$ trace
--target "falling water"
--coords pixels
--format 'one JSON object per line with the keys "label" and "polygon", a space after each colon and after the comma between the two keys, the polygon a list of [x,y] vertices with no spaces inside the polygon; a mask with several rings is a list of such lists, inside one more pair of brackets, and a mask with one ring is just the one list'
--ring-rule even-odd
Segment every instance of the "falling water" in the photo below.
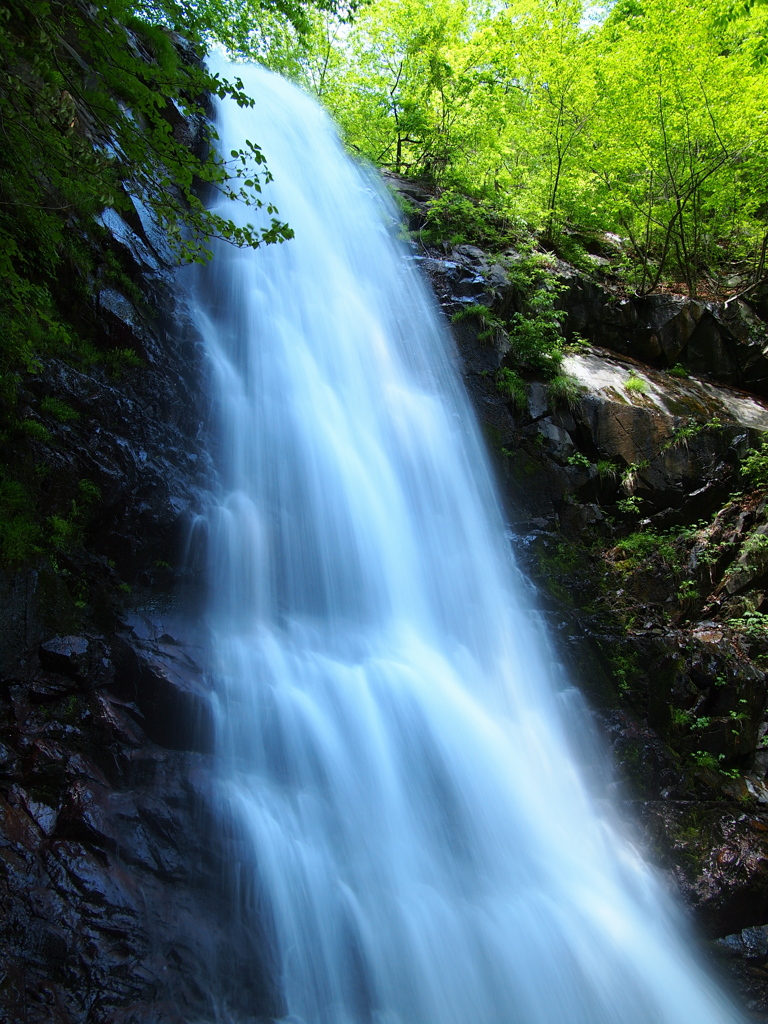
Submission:
{"label": "falling water", "polygon": [[254,251],[221,250],[199,286],[199,321],[215,371],[221,448],[219,492],[209,518],[212,586],[210,618],[221,708],[219,733],[224,799],[253,844],[249,867],[274,923],[277,967],[291,1021],[320,1024],[731,1024],[740,1019],[692,961],[652,874],[598,813],[570,751],[569,737],[582,729],[579,706],[558,692],[550,654],[511,565],[488,463],[458,376],[454,351],[424,286],[384,223],[392,215],[379,187],[347,159],[326,116],[295,88],[263,71],[238,68],[257,103],[253,111],[225,103],[218,125],[225,153],[249,137],[264,147],[275,180],[269,195],[296,233],[295,241]]}

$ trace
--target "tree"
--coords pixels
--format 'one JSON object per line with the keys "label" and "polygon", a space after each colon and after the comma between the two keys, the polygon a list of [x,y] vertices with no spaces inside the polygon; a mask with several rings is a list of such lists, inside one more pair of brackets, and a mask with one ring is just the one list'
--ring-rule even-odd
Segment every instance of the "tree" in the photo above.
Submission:
{"label": "tree", "polygon": [[[208,239],[216,234],[238,245],[254,246],[291,237],[292,231],[262,199],[261,186],[270,177],[259,145],[247,142],[241,150],[221,157],[210,143],[216,135],[204,112],[210,92],[250,105],[239,81],[226,82],[207,71],[201,59],[208,39],[216,30],[222,38],[232,33],[236,5],[225,0],[203,0],[187,5],[168,0],[99,0],[0,0],[0,394],[12,403],[19,371],[35,366],[47,352],[73,350],[82,340],[82,324],[72,322],[73,293],[94,287],[89,241],[100,234],[103,210],[112,208],[135,218],[137,208],[147,212],[165,232],[178,260],[206,260]],[[242,227],[206,209],[200,197],[201,185],[265,208],[272,222],[265,228]],[[293,31],[301,30],[304,6],[292,0],[249,0],[248,12],[266,11],[289,18]],[[185,118],[199,126],[198,144],[191,148],[182,128]],[[335,9],[335,0],[316,0],[320,6]],[[174,35],[171,29],[184,29],[186,40]]]}
{"label": "tree", "polygon": [[[210,37],[233,38],[244,33],[243,8],[220,0],[181,4],[140,0],[0,0],[0,435],[5,449],[0,464],[0,562],[15,564],[40,553],[46,530],[55,544],[77,527],[92,487],[86,480],[68,509],[40,501],[46,465],[40,465],[40,445],[46,446],[47,429],[17,405],[25,374],[38,371],[53,356],[109,374],[142,364],[137,353],[111,348],[95,310],[99,290],[116,286],[141,307],[147,301],[126,272],[132,269],[102,224],[110,209],[119,211],[137,230],[150,219],[163,230],[177,260],[206,260],[208,239],[216,234],[238,245],[258,245],[290,238],[291,230],[262,198],[261,187],[270,178],[259,145],[246,142],[240,151],[220,156],[212,145],[215,134],[205,114],[209,93],[250,105],[239,81],[226,82],[208,72],[201,60]],[[242,227],[204,208],[200,189],[213,189],[264,208],[273,219],[266,228]],[[293,0],[250,2],[248,16],[263,12],[270,31],[279,29],[299,37],[305,7]],[[197,126],[197,140],[190,146],[189,125]],[[317,0],[321,7],[333,7],[331,0]],[[40,507],[53,514],[42,520]]]}
{"label": "tree", "polygon": [[669,272],[681,277],[692,295],[696,293],[702,272],[718,264],[726,247],[731,255],[739,240],[755,230],[749,219],[759,206],[758,195],[749,196],[748,180],[754,180],[755,160],[765,169],[759,152],[765,124],[760,101],[760,75],[744,53],[728,46],[713,18],[713,5],[684,5],[673,10],[659,0],[628,1],[616,5],[604,28],[599,72],[600,97],[589,159],[599,215],[614,217],[618,230],[629,237],[638,262],[637,289],[651,292]]}
{"label": "tree", "polygon": [[342,45],[341,58],[333,61],[333,74],[322,78],[322,98],[339,122],[346,137],[355,149],[373,161],[397,171],[435,177],[445,162],[453,119],[452,99],[457,77],[456,55],[460,36],[466,25],[468,5],[464,0],[381,0],[363,11]]}
{"label": "tree", "polygon": [[[476,42],[489,56],[495,68],[497,88],[502,87],[509,101],[505,133],[506,165],[523,169],[543,221],[545,234],[551,238],[559,233],[563,192],[569,175],[578,169],[584,141],[594,107],[594,96],[588,35],[579,28],[583,13],[581,0],[512,0],[478,35]],[[533,204],[528,203],[528,217],[535,216]]]}

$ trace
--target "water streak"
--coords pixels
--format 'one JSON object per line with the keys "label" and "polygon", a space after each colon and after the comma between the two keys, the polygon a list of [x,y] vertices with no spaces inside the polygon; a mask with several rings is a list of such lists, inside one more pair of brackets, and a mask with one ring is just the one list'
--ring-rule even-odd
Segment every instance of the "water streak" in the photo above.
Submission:
{"label": "water streak", "polygon": [[218,124],[225,153],[252,137],[265,149],[275,180],[269,195],[296,232],[296,240],[253,253],[222,249],[200,283],[198,318],[215,372],[221,441],[220,487],[209,518],[212,588],[210,615],[221,707],[219,744],[226,801],[251,838],[253,872],[274,920],[281,980],[291,1020],[315,1024],[723,1024],[739,1019],[688,956],[671,913],[650,872],[598,813],[570,751],[569,735],[583,731],[579,701],[564,701],[553,675],[550,651],[525,600],[510,559],[486,457],[457,372],[454,351],[425,288],[385,225],[391,212],[377,185],[346,158],[328,120],[308,98],[267,72],[238,68],[257,104],[253,111],[225,105]]}

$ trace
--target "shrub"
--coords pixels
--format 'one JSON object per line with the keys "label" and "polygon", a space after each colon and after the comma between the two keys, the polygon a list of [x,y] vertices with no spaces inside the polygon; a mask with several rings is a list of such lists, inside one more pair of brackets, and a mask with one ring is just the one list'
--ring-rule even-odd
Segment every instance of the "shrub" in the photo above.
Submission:
{"label": "shrub", "polygon": [[628,379],[625,381],[624,386],[626,390],[632,393],[645,394],[648,392],[648,385],[646,381],[637,375],[636,371],[630,370]]}
{"label": "shrub", "polygon": [[768,440],[764,440],[759,449],[752,450],[743,460],[741,464],[741,473],[756,486],[763,487],[768,487]]}
{"label": "shrub", "polygon": [[550,403],[555,408],[564,406],[573,410],[578,404],[581,396],[580,387],[574,378],[565,374],[558,374],[547,384],[547,392]]}
{"label": "shrub", "polygon": [[555,307],[556,298],[565,287],[553,277],[551,257],[537,253],[528,253],[505,265],[512,285],[517,292],[522,309],[514,314],[510,321],[509,334],[513,355],[517,363],[549,378],[557,375],[561,366],[564,342],[560,326],[566,314]]}
{"label": "shrub", "polygon": [[530,318],[520,313],[515,313],[510,324],[510,340],[514,357],[519,364],[549,377],[557,375],[562,362],[563,339],[559,330],[559,315],[539,314]]}
{"label": "shrub", "polygon": [[622,499],[619,499],[616,504],[617,508],[622,514],[631,515],[637,515],[640,511],[640,506],[643,500],[643,499],[638,496],[633,495]]}
{"label": "shrub", "polygon": [[489,307],[482,304],[472,304],[461,309],[452,315],[451,322],[456,323],[470,319],[478,319],[482,327],[477,336],[479,342],[484,343],[492,341],[504,328],[504,321]]}
{"label": "shrub", "polygon": [[521,412],[527,410],[527,393],[525,383],[518,373],[506,367],[502,367],[496,372],[495,379],[496,386],[499,392],[511,402],[515,409]]}
{"label": "shrub", "polygon": [[690,375],[685,367],[682,364],[678,363],[668,371],[670,375],[682,379],[689,378]]}
{"label": "shrub", "polygon": [[498,240],[498,231],[494,224],[494,213],[487,202],[478,201],[452,189],[445,189],[438,198],[427,201],[427,222],[421,233],[422,240],[429,244],[438,244],[444,242],[454,245],[470,242],[474,244]]}
{"label": "shrub", "polygon": [[64,423],[70,422],[79,419],[79,413],[71,406],[66,402],[53,396],[43,397],[40,403],[40,407],[41,411]]}
{"label": "shrub", "polygon": [[577,451],[566,459],[568,465],[583,468],[589,468],[591,463],[588,457],[583,453]]}

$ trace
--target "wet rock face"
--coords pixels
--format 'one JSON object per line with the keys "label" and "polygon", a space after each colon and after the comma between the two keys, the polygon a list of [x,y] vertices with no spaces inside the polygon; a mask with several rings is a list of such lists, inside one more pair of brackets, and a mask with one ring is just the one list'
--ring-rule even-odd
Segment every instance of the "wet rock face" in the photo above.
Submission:
{"label": "wet rock face", "polygon": [[[118,352],[113,366],[76,364],[50,358],[40,372],[24,380],[21,397],[27,419],[39,422],[49,440],[33,443],[35,461],[43,470],[40,501],[52,511],[82,509],[82,543],[64,549],[54,565],[44,560],[14,574],[0,574],[0,672],[11,672],[24,654],[52,634],[68,632],[89,616],[101,628],[111,628],[128,593],[147,587],[169,591],[185,577],[192,583],[197,566],[183,555],[191,521],[200,507],[210,475],[210,440],[203,422],[205,366],[201,346],[190,324],[184,298],[170,270],[137,223],[132,227],[114,213],[109,217],[112,233],[103,244],[120,252],[122,266],[131,270],[131,295],[143,288],[142,313],[124,296],[133,311],[130,316],[119,305],[113,288],[111,309],[122,309],[119,329],[112,314],[99,320],[99,305],[94,313],[109,345]],[[68,410],[63,421],[56,408]],[[128,362],[120,352],[134,353]]]}
{"label": "wet rock face", "polygon": [[[153,635],[146,625],[138,632],[126,630],[119,636],[84,635],[49,638],[28,665],[25,676],[5,680],[0,731],[0,901],[5,936],[0,954],[0,1016],[11,1024],[68,1024],[78,1022],[151,1024],[215,1018],[225,1007],[242,1021],[283,1013],[274,985],[275,971],[264,951],[270,944],[259,928],[255,894],[234,893],[231,868],[241,839],[216,804],[212,755],[182,744],[182,723],[195,727],[191,693],[199,705],[197,717],[205,720],[207,698],[200,653],[166,631]],[[143,727],[154,719],[140,703],[147,684],[147,663],[163,680],[163,709],[175,723],[172,748],[151,741]]]}
{"label": "wet rock face", "polygon": [[[81,315],[102,334],[106,364],[50,359],[41,370],[25,379],[20,400],[25,418],[39,421],[49,441],[34,442],[34,458],[46,471],[40,493],[45,512],[83,502],[82,482],[87,481],[89,505],[76,542],[18,572],[0,576],[0,1016],[4,1024],[167,1024],[230,1018],[248,1023],[284,1015],[267,933],[256,892],[233,891],[243,840],[216,795],[211,696],[199,636],[190,638],[181,626],[181,606],[194,617],[200,564],[186,549],[192,523],[206,497],[212,442],[203,419],[206,366],[163,238],[138,208],[131,214],[105,213],[104,254],[95,253],[94,266],[117,260],[125,277],[103,288],[94,280],[93,306]],[[195,146],[200,126],[171,122]]]}
{"label": "wet rock face", "polygon": [[[640,823],[644,843],[652,859],[670,875],[706,936],[722,936],[768,922],[768,789],[761,751],[765,732],[766,664],[729,622],[747,607],[763,608],[765,571],[760,543],[748,538],[764,529],[764,512],[728,497],[739,484],[738,463],[749,442],[768,427],[768,411],[760,401],[708,382],[676,379],[603,351],[591,350],[567,356],[565,367],[582,388],[572,409],[553,407],[543,383],[528,382],[528,409],[516,409],[494,392],[492,375],[475,379],[481,415],[493,410],[491,441],[496,448],[519,560],[540,587],[544,611],[575,675],[601,713],[602,728],[628,784],[625,796],[629,816]],[[647,385],[643,392],[626,392],[629,371]]]}
{"label": "wet rock face", "polygon": [[[212,701],[198,626],[179,625],[195,617],[201,559],[189,550],[190,525],[206,500],[212,442],[203,419],[206,366],[163,242],[137,211],[133,217],[105,216],[106,247],[117,254],[132,283],[97,292],[91,313],[116,357],[111,368],[53,360],[24,382],[28,418],[39,419],[51,438],[34,453],[48,468],[41,499],[58,508],[79,501],[85,479],[93,497],[78,543],[17,573],[0,577],[0,954],[0,1020],[9,1024],[168,1024],[233,1019],[249,1024],[284,1015],[268,924],[256,888],[234,890],[245,841],[216,794]],[[45,411],[53,398],[71,411],[63,420]]]}
{"label": "wet rock face", "polygon": [[[563,332],[566,338],[580,337],[595,346],[661,370],[679,365],[698,376],[742,388],[754,394],[768,398],[768,326],[759,313],[767,304],[764,295],[754,292],[751,303],[738,297],[723,303],[706,302],[677,295],[619,296],[597,278],[583,273],[557,259],[553,263],[554,282],[561,290],[556,304],[564,311]],[[505,268],[476,246],[459,244],[448,255],[435,249],[415,257],[430,279],[439,301],[452,313],[458,307],[476,303],[491,306],[504,318],[520,309],[520,297]],[[519,255],[508,249],[506,258],[514,261]]]}
{"label": "wet rock face", "polygon": [[[768,405],[764,400],[765,327],[744,302],[715,307],[668,295],[621,301],[595,282],[559,263],[555,273],[567,286],[558,300],[567,314],[564,331],[590,340],[568,349],[562,367],[574,386],[568,402],[552,393],[547,383],[524,371],[524,403],[497,385],[499,369],[516,369],[503,333],[482,340],[477,319],[463,318],[452,324],[465,379],[494,459],[518,560],[538,587],[542,611],[573,675],[589,698],[623,780],[619,791],[629,824],[647,854],[680,893],[700,932],[709,938],[730,936],[717,953],[755,1014],[768,1014],[768,958],[751,935],[768,924],[768,717],[766,706],[768,655],[768,540],[768,500],[740,474],[740,461],[768,430]],[[459,246],[449,254],[429,252],[420,260],[448,317],[472,303],[488,306],[504,321],[519,306],[502,269],[474,247]],[[678,362],[690,371],[669,373]]]}
{"label": "wet rock face", "polygon": [[738,386],[761,396],[768,396],[768,327],[745,300],[736,299],[723,303],[709,303],[680,296],[663,294],[618,298],[600,284],[576,272],[565,264],[559,264],[558,275],[567,286],[560,298],[560,306],[568,312],[564,327],[567,336],[578,333],[594,344],[660,368],[681,364],[693,373]]}
{"label": "wet rock face", "polygon": [[172,331],[161,332],[139,320],[122,326],[132,334],[130,346],[124,336],[115,337],[116,344],[142,354],[143,365],[127,365],[111,376],[98,368],[77,368],[52,359],[42,374],[25,382],[37,408],[50,396],[67,403],[78,417],[64,424],[51,415],[38,414],[54,440],[44,457],[51,465],[52,497],[77,497],[77,483],[84,478],[100,489],[99,507],[91,527],[88,548],[120,565],[126,583],[138,582],[158,561],[175,562],[181,518],[190,516],[199,502],[199,491],[209,471],[201,411],[204,407],[201,385],[203,366],[201,349],[186,320],[186,309],[176,299],[171,276],[154,295],[173,319]]}

